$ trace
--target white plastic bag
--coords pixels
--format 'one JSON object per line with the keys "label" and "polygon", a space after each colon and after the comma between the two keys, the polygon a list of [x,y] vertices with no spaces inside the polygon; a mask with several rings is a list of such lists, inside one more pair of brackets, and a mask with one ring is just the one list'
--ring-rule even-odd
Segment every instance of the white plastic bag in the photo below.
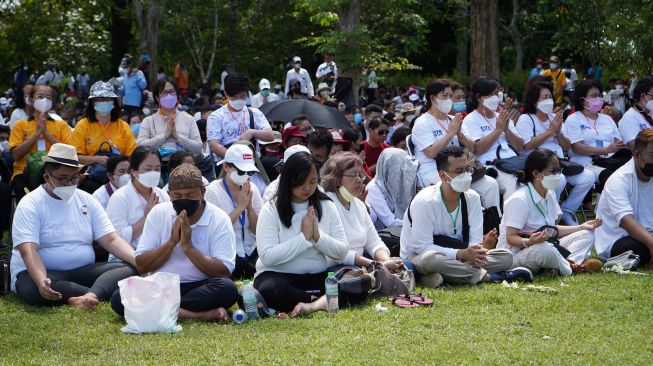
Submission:
{"label": "white plastic bag", "polygon": [[177,322],[180,303],[180,280],[179,275],[165,272],[159,272],[147,277],[133,276],[118,282],[122,303],[124,307],[124,315],[127,325],[120,330],[125,333],[152,333],[156,332],[171,333],[179,332],[182,328]]}

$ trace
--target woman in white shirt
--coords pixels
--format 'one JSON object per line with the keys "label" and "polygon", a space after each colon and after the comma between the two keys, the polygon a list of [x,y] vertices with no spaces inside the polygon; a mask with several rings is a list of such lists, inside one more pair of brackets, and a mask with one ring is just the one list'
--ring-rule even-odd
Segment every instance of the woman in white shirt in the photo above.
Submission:
{"label": "woman in white shirt", "polygon": [[[453,93],[450,83],[445,80],[434,80],[426,86],[426,112],[416,119],[413,129],[411,138],[415,146],[415,156],[420,163],[418,173],[422,187],[430,186],[440,181],[435,160],[437,153],[449,146],[463,146],[473,151],[475,143],[461,132],[463,118],[459,112],[454,116],[449,115],[453,105]],[[495,207],[500,208],[500,199],[499,186],[496,180],[488,176],[483,176],[472,184],[471,188],[480,194],[483,208]]]}
{"label": "woman in white shirt", "polygon": [[402,259],[391,259],[389,250],[379,236],[376,230],[364,203],[356,197],[363,191],[366,176],[363,169],[363,161],[356,155],[349,152],[343,152],[330,157],[325,164],[322,170],[321,184],[327,194],[335,204],[346,235],[350,250],[342,261],[329,261],[335,265],[356,265],[362,267],[369,267],[373,262],[370,258],[383,263],[391,271],[396,271],[403,267]]}
{"label": "woman in white shirt", "polygon": [[169,201],[169,196],[158,187],[161,174],[161,162],[158,150],[145,146],[137,146],[130,158],[130,171],[132,179],[124,186],[116,191],[110,198],[106,209],[110,220],[122,238],[129,243],[133,248],[137,247],[145,222],[147,215],[156,204]]}
{"label": "woman in white shirt", "polygon": [[231,277],[236,279],[253,277],[256,271],[255,267],[258,256],[256,249],[256,229],[259,213],[263,205],[262,197],[255,184],[250,182],[250,177],[257,171],[251,150],[245,145],[234,144],[227,149],[223,163],[224,177],[209,184],[205,194],[205,200],[220,208],[229,215],[236,238],[236,265]]}
{"label": "woman in white shirt", "polygon": [[189,151],[194,157],[202,153],[202,142],[198,128],[192,116],[185,112],[177,111],[178,99],[178,89],[176,83],[171,79],[157,82],[153,90],[155,98],[160,107],[159,112],[145,118],[141,124],[140,130],[138,136],[137,145],[142,146],[149,146],[160,150],[162,156],[164,161],[170,159],[168,155],[176,151]]}
{"label": "woman in white shirt", "polygon": [[[601,224],[601,220],[590,220],[581,225],[573,226],[555,225],[562,214],[554,191],[561,178],[561,171],[558,159],[554,152],[546,149],[536,149],[526,159],[524,170],[517,174],[522,185],[505,203],[497,248],[511,249],[513,256],[513,266],[524,266],[534,273],[544,269],[554,269],[564,276],[572,275],[572,265],[581,266],[588,257],[594,244],[594,229]],[[545,225],[554,227],[559,231],[560,245],[571,253],[565,258],[548,240],[550,235],[555,231],[549,228],[542,229]]]}
{"label": "woman in white shirt", "polygon": [[600,82],[593,80],[584,80],[577,85],[573,95],[573,101],[576,112],[569,116],[565,122],[563,133],[571,143],[570,160],[584,166],[593,173],[598,183],[599,174],[605,169],[593,164],[592,159],[593,155],[605,156],[610,155],[625,147],[624,143],[615,123],[609,116],[599,113],[603,106],[602,88]]}
{"label": "woman in white shirt", "polygon": [[386,148],[381,154],[377,163],[376,175],[365,188],[367,192],[365,202],[370,208],[371,219],[377,229],[383,229],[389,227],[403,227],[403,216],[416,192],[417,184],[417,173],[418,163],[403,150],[395,148]]}
{"label": "woman in white shirt", "polygon": [[[570,149],[570,141],[563,134],[564,126],[561,112],[553,113],[554,102],[553,97],[553,87],[549,82],[531,82],[525,94],[523,106],[523,113],[517,121],[516,128],[524,143],[524,149],[520,154],[527,156],[536,148],[543,148],[553,151],[559,159],[564,159],[564,152]],[[567,183],[570,183],[573,187],[561,207],[563,213],[562,220],[567,224],[576,225],[575,213],[589,190],[594,186],[595,176],[590,170],[584,169],[577,175],[562,175],[559,186],[554,190],[559,198]]]}
{"label": "woman in white shirt", "polygon": [[[496,80],[483,77],[476,80],[472,83],[469,107],[475,109],[464,118],[462,125],[463,135],[474,142],[470,149],[481,164],[491,167],[495,160],[515,157],[523,147],[523,141],[518,135],[512,121],[510,121],[507,108],[497,115],[496,111],[501,101],[499,96],[500,86]],[[514,175],[496,169],[498,174],[496,179],[504,200],[508,199],[517,188],[517,181]]]}
{"label": "woman in white shirt", "polygon": [[[310,154],[302,152],[292,155],[283,165],[277,196],[264,204],[259,216],[257,227],[257,249],[259,256],[256,266],[257,271],[254,284],[266,301],[269,306],[283,312],[291,312],[291,317],[326,309],[325,284],[329,259],[342,262],[350,249],[335,204],[323,193],[318,190],[318,175],[316,165]],[[348,302],[346,294],[339,292],[339,300],[341,304]]]}
{"label": "woman in white shirt", "polygon": [[637,82],[633,92],[633,99],[635,103],[623,116],[619,122],[618,127],[620,133],[626,146],[632,151],[634,151],[635,141],[636,136],[642,129],[653,127],[653,120],[651,116],[653,113],[653,77],[645,77]]}
{"label": "woman in white shirt", "polygon": [[107,160],[107,176],[109,180],[107,183],[97,189],[93,194],[93,195],[98,201],[105,210],[109,200],[115,191],[124,186],[131,180],[131,176],[129,174],[129,158],[124,155],[114,155]]}

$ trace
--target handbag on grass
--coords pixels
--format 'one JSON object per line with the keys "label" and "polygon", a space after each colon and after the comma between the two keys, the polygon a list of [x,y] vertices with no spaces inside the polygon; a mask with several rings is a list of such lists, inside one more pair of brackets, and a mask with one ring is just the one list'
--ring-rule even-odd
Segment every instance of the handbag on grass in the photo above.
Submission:
{"label": "handbag on grass", "polygon": [[619,255],[615,256],[608,259],[604,264],[604,268],[608,269],[613,267],[620,266],[624,270],[628,271],[633,270],[637,268],[640,262],[640,257],[631,250],[629,250]]}
{"label": "handbag on grass", "polygon": [[413,273],[405,268],[395,273],[390,272],[381,262],[376,261],[369,267],[368,271],[375,279],[373,287],[370,291],[370,295],[378,295],[394,297],[403,294],[407,294],[415,289],[415,281]]}

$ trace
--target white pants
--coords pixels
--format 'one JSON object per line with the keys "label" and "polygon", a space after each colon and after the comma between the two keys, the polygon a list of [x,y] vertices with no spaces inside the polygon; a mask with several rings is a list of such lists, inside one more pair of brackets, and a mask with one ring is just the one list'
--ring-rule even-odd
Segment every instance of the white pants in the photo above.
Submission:
{"label": "white pants", "polygon": [[595,182],[599,183],[599,174],[606,168],[604,168],[591,164],[587,165],[585,165],[585,170],[589,170],[590,171],[594,174],[595,178]]}
{"label": "white pants", "polygon": [[579,207],[582,203],[585,196],[594,185],[595,181],[595,176],[593,172],[586,168],[579,174],[572,176],[567,176],[563,175],[557,188],[556,189],[556,193],[559,199],[567,183],[571,184],[573,187],[566,199],[561,205],[561,210],[574,216]]}
{"label": "white pants", "polygon": [[581,265],[589,255],[591,249],[594,244],[594,231],[582,230],[569,235],[560,239],[560,245],[572,253],[565,259],[552,244],[545,242],[520,250],[513,254],[513,267],[523,266],[536,273],[543,269],[558,269],[562,275],[567,276],[572,274],[571,266],[568,260]]}
{"label": "white pants", "polygon": [[[497,208],[501,216],[500,201],[500,191],[498,182],[493,178],[486,175],[470,185],[481,197],[481,203],[483,208],[486,209],[490,207],[497,207]],[[436,184],[440,181],[437,171],[429,168],[421,168],[426,165],[421,165],[418,171],[418,179],[422,182],[423,188]]]}
{"label": "white pants", "polygon": [[486,168],[491,168],[495,169],[498,173],[496,180],[499,186],[500,192],[503,196],[504,203],[518,188],[517,179],[515,175],[503,172],[495,167],[487,164]]}

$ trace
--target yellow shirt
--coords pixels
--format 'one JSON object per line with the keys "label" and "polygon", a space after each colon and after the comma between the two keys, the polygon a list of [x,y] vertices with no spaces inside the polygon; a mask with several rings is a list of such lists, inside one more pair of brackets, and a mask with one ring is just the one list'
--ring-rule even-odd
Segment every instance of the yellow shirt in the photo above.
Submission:
{"label": "yellow shirt", "polygon": [[[104,142],[108,142],[112,149],[117,149],[121,154],[129,156],[136,147],[135,138],[128,124],[120,119],[110,122],[106,126],[99,122],[91,122],[84,118],[77,123],[72,135],[72,143],[76,148],[78,154],[87,156],[91,156],[98,152],[100,145]],[[108,150],[106,144],[102,147],[103,151]]]}
{"label": "yellow shirt", "polygon": [[543,76],[547,77],[551,77],[554,88],[554,99],[557,105],[561,104],[563,101],[563,92],[567,81],[566,74],[559,68],[554,71],[548,69],[544,71]]}
{"label": "yellow shirt", "polygon": [[[38,128],[36,120],[20,120],[16,122],[10,134],[9,143],[10,151],[16,147],[23,144],[27,140],[36,133]],[[71,135],[70,128],[65,121],[46,120],[46,128],[51,136],[59,142],[67,144],[71,144]],[[35,152],[41,147],[45,146],[45,152],[49,151],[51,144],[49,140],[44,136],[33,144],[27,153]],[[17,175],[22,174],[26,165],[26,155],[18,160],[14,161],[14,170],[12,178]],[[40,142],[42,140],[45,142]]]}

